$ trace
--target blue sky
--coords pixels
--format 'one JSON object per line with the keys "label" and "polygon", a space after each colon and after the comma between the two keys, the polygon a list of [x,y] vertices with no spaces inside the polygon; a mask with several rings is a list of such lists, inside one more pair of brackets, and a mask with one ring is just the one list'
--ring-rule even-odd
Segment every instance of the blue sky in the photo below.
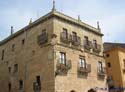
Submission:
{"label": "blue sky", "polygon": [[[103,41],[118,42],[125,42],[125,0],[55,0],[56,2],[56,9],[61,12],[65,13],[65,14],[74,17],[72,18],[77,18],[78,15],[80,15],[82,21],[87,23],[95,27],[96,27],[96,22],[98,21],[100,22],[100,26],[102,30],[103,35],[104,33]],[[10,26],[14,26],[14,30],[15,32],[22,28],[28,24],[31,17],[33,20],[33,21],[44,15],[50,11],[51,11],[52,5],[52,0],[0,0],[0,23],[0,40],[1,40],[5,38],[9,35],[10,35]]]}

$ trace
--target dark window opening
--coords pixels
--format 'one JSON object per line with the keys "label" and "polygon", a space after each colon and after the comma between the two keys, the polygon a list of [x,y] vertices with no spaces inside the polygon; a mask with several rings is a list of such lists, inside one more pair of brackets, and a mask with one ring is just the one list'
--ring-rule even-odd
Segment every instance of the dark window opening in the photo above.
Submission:
{"label": "dark window opening", "polygon": [[11,67],[8,67],[9,73],[11,73]]}
{"label": "dark window opening", "polygon": [[41,83],[40,76],[36,76],[36,80],[37,81],[33,82],[33,88],[35,92],[38,92],[36,91],[40,92],[41,88]]}
{"label": "dark window opening", "polygon": [[40,87],[41,83],[40,76],[36,76],[36,81]]}
{"label": "dark window opening", "polygon": [[106,57],[109,57],[111,55],[107,54],[106,53]]}
{"label": "dark window opening", "polygon": [[88,46],[89,42],[89,41],[87,36],[83,37],[85,38],[85,41]]}
{"label": "dark window opening", "polygon": [[15,64],[14,67],[14,72],[15,74],[18,70],[18,64]]}
{"label": "dark window opening", "polygon": [[8,86],[8,90],[11,91],[11,83],[9,83]]}
{"label": "dark window opening", "polygon": [[21,79],[19,82],[19,89],[23,89],[23,81]]}
{"label": "dark window opening", "polygon": [[26,44],[25,43],[25,39],[22,40],[22,45]]}
{"label": "dark window opening", "polygon": [[108,61],[107,65],[110,69],[111,66],[111,63],[109,62]]}
{"label": "dark window opening", "polygon": [[3,60],[4,59],[4,55],[5,51],[3,49],[2,51],[2,55],[1,60]]}

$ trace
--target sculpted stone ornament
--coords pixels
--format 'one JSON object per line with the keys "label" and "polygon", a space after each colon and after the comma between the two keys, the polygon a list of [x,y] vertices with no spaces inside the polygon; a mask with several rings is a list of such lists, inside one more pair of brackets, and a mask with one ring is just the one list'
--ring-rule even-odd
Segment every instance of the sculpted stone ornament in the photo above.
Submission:
{"label": "sculpted stone ornament", "polygon": [[50,44],[54,46],[55,45],[57,44],[57,38],[56,40],[57,35],[56,34],[52,34],[51,39],[52,37]]}

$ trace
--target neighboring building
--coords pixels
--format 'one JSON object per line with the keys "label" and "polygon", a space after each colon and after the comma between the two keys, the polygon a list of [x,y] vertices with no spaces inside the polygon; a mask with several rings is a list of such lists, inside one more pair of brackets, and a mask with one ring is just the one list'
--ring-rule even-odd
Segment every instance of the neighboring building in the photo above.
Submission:
{"label": "neighboring building", "polygon": [[108,79],[107,80],[109,87],[109,89],[117,88],[115,89],[119,90],[119,88],[124,88],[124,90],[124,91],[121,92],[125,92],[125,90],[124,86],[125,88],[125,44],[117,43],[104,43],[104,47],[105,51],[104,50],[105,54],[105,58],[107,70]]}
{"label": "neighboring building", "polygon": [[[32,23],[27,26],[19,31],[11,35],[7,38],[0,42],[0,88],[0,92],[94,92],[94,87],[102,88],[106,88],[106,78],[105,65],[105,61],[103,57],[103,51],[102,36],[103,36],[98,24],[98,28],[95,28],[87,24],[86,24],[79,20],[74,19],[59,12],[54,9],[51,12]],[[97,92],[104,92],[101,90],[97,90]]]}

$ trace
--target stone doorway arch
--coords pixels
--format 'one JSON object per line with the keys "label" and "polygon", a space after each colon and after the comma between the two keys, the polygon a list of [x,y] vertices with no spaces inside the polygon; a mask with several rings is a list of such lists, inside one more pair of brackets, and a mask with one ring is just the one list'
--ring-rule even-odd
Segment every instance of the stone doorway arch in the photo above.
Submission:
{"label": "stone doorway arch", "polygon": [[77,92],[75,90],[71,90],[70,92]]}
{"label": "stone doorway arch", "polygon": [[98,92],[93,89],[91,89],[87,91],[90,92]]}

